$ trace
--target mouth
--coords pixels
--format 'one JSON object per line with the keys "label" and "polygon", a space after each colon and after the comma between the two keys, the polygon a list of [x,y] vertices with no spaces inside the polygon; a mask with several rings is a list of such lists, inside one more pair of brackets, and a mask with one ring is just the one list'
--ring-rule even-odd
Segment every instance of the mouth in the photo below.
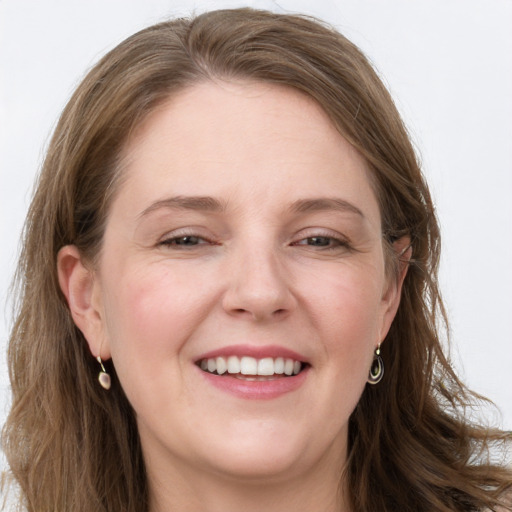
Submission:
{"label": "mouth", "polygon": [[232,355],[228,356],[223,356],[204,358],[196,362],[197,366],[204,372],[215,375],[234,378],[246,381],[267,381],[281,379],[296,376],[305,370],[308,364],[296,359],[281,357],[265,357],[260,359],[249,356],[241,356]]}

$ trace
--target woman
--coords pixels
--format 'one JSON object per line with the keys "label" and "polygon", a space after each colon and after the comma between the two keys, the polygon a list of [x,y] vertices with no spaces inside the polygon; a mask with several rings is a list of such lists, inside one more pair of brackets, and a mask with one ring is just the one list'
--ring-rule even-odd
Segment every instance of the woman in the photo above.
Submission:
{"label": "woman", "polygon": [[207,13],[191,20],[178,20],[150,27],[124,41],[91,70],[66,107],[53,136],[27,222],[24,249],[19,267],[20,306],[9,349],[14,404],[4,430],[4,447],[28,511],[284,510],[361,511],[482,510],[503,507],[512,482],[510,470],[487,459],[487,450],[504,448],[511,436],[472,424],[462,413],[474,397],[457,378],[442,353],[437,326],[445,317],[437,286],[439,232],[429,194],[405,130],[390,97],[364,56],[340,34],[310,19],[245,9]]}

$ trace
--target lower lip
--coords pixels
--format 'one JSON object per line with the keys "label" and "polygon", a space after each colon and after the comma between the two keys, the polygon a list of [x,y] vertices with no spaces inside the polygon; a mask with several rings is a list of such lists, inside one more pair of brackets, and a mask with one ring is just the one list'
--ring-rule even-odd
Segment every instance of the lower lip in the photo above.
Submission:
{"label": "lower lip", "polygon": [[309,372],[309,366],[295,376],[279,377],[273,380],[249,381],[240,379],[226,375],[221,376],[206,372],[198,368],[199,371],[209,384],[225,392],[240,398],[247,399],[266,400],[273,399],[294,391],[304,384]]}

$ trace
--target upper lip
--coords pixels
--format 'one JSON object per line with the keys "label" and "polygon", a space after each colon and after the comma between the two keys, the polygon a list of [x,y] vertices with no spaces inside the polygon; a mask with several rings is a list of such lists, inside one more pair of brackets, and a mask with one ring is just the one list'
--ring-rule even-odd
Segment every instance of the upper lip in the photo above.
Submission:
{"label": "upper lip", "polygon": [[266,345],[262,346],[238,344],[226,346],[210,351],[201,355],[197,358],[196,362],[206,359],[221,357],[237,356],[238,357],[248,356],[257,359],[261,359],[270,357],[275,358],[281,357],[291,359],[305,363],[309,362],[304,356],[293,350],[277,345]]}

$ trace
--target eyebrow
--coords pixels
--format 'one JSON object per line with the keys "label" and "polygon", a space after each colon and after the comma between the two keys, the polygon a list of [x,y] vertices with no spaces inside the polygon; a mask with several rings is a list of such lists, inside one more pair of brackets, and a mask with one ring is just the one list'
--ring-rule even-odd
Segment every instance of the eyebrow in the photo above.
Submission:
{"label": "eyebrow", "polygon": [[[142,212],[138,217],[143,217],[156,210],[163,208],[179,210],[189,210],[211,212],[222,212],[226,210],[226,204],[213,197],[207,196],[177,196],[157,201],[153,203]],[[326,211],[337,211],[353,213],[365,219],[365,217],[362,211],[357,207],[351,203],[343,199],[337,198],[313,198],[309,199],[301,199],[292,203],[289,209],[293,213],[302,213]]]}
{"label": "eyebrow", "polygon": [[138,217],[143,217],[156,210],[163,208],[182,210],[191,210],[213,212],[221,212],[226,209],[225,204],[212,197],[206,196],[177,196],[157,201],[153,203],[142,212]]}
{"label": "eyebrow", "polygon": [[330,211],[330,210],[354,213],[362,218],[365,218],[363,212],[357,207],[351,203],[343,199],[337,198],[315,198],[311,199],[303,199],[295,201],[290,208],[291,212],[304,213],[320,211]]}

